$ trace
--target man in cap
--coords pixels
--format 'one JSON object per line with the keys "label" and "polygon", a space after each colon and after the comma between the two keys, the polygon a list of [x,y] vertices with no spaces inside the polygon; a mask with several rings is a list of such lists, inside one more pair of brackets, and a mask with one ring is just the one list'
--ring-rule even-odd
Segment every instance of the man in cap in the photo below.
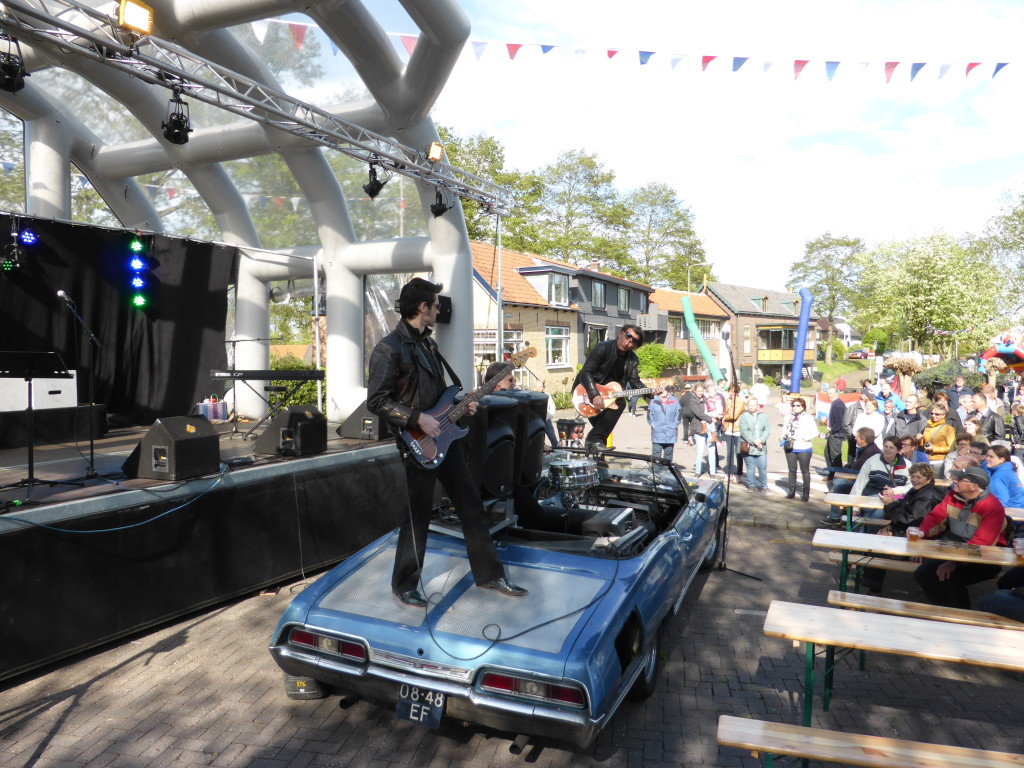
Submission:
{"label": "man in cap", "polygon": [[[988,492],[989,475],[982,467],[969,466],[964,469],[951,471],[952,486],[949,492],[924,519],[920,525],[924,538],[986,546],[1006,544],[1008,535],[1004,508],[997,498]],[[1000,571],[1002,566],[996,565],[927,559],[916,570],[914,576],[932,604],[965,609],[971,608],[967,585],[994,578]]]}

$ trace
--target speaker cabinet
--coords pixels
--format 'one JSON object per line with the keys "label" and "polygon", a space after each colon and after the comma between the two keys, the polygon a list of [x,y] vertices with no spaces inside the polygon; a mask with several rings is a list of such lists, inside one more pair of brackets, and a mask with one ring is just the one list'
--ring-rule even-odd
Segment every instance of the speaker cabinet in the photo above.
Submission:
{"label": "speaker cabinet", "polygon": [[121,467],[127,477],[176,481],[216,473],[220,470],[219,434],[206,419],[196,416],[175,416],[157,419]]}
{"label": "speaker cabinet", "polygon": [[391,436],[392,431],[386,420],[380,419],[368,409],[365,399],[356,410],[335,430],[340,437],[351,439],[378,440]]}
{"label": "speaker cabinet", "polygon": [[518,411],[518,402],[502,395],[489,395],[480,399],[476,415],[464,417],[460,423],[471,429],[465,440],[469,441],[466,447],[469,455],[469,470],[472,481],[478,485],[483,499],[506,498],[511,495],[515,478],[515,427]]}
{"label": "speaker cabinet", "polygon": [[547,416],[547,395],[543,393],[519,390],[501,392],[500,396],[516,400],[518,405],[515,423],[515,482],[529,486],[533,485],[540,481],[543,471],[543,450],[545,439],[545,423]]}
{"label": "speaker cabinet", "polygon": [[302,456],[319,454],[326,450],[327,435],[327,423],[325,418],[315,406],[309,405],[290,406],[276,415],[254,445],[254,453],[287,456]]}

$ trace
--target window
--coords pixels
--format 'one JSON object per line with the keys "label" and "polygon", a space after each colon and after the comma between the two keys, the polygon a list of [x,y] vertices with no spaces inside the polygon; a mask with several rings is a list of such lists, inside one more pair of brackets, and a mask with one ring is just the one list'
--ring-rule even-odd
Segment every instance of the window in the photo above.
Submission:
{"label": "window", "polygon": [[629,289],[622,287],[618,287],[618,311],[621,313],[628,313],[630,306],[630,293]]}
{"label": "window", "polygon": [[[474,350],[475,364],[479,367],[488,365],[496,361],[496,329],[490,329],[474,329]],[[503,336],[503,345],[506,359],[512,354],[523,348],[524,344],[523,330],[505,329]]]}
{"label": "window", "polygon": [[640,313],[648,313],[648,301],[649,297],[648,294],[640,292]]}
{"label": "window", "polygon": [[679,339],[684,338],[683,329],[683,318],[671,317],[668,320],[674,338]]}
{"label": "window", "polygon": [[751,350],[750,348],[751,336],[751,328],[748,324],[743,327],[743,354],[749,354]]}
{"label": "window", "polygon": [[545,326],[546,363],[549,367],[554,366],[567,366],[569,361],[568,354],[569,330],[567,327]]}
{"label": "window", "polygon": [[598,281],[593,281],[592,298],[592,305],[594,309],[602,309],[606,307],[605,290],[605,283]]}
{"label": "window", "polygon": [[569,282],[568,275],[560,274],[551,274],[549,278],[549,292],[548,299],[550,304],[561,306],[568,306],[569,302]]}
{"label": "window", "polygon": [[607,326],[587,325],[586,347],[585,350],[587,354],[599,343],[606,340],[607,336]]}
{"label": "window", "polygon": [[701,336],[705,339],[720,338],[721,326],[720,321],[715,321],[703,319],[696,319],[697,326]]}

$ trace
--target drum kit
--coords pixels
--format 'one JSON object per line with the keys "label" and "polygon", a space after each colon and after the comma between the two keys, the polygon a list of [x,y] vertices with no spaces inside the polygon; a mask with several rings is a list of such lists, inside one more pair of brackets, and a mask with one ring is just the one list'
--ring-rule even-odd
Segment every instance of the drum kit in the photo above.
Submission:
{"label": "drum kit", "polygon": [[550,462],[548,468],[550,484],[553,490],[561,492],[563,503],[567,506],[575,506],[579,496],[583,492],[599,484],[599,480],[596,460],[589,458],[571,459]]}

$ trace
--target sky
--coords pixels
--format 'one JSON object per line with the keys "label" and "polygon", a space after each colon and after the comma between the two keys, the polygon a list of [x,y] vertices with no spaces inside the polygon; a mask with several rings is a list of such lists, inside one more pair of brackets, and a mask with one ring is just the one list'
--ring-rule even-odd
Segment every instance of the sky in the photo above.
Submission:
{"label": "sky", "polygon": [[[434,119],[464,136],[484,132],[505,145],[507,166],[530,171],[554,162],[562,152],[578,149],[596,154],[624,192],[655,181],[670,184],[694,213],[696,229],[718,280],[783,290],[791,263],[803,256],[806,242],[826,233],[863,238],[869,246],[941,232],[978,234],[1011,198],[1024,193],[1024,146],[1021,136],[1024,57],[1017,56],[1024,33],[1024,3],[977,0],[702,0],[632,0],[518,0],[513,3],[460,0],[472,27],[470,39],[433,110]],[[374,0],[370,4],[388,33],[415,34],[419,32],[396,0]],[[796,59],[809,60],[798,79],[793,77]],[[826,61],[840,62],[831,81],[826,76]],[[887,84],[884,62],[899,62]],[[512,61],[506,43],[524,44]],[[644,66],[639,65],[639,51],[655,52]],[[911,64],[926,63],[911,83]],[[733,57],[749,57],[734,73]],[[479,56],[471,42],[488,43]],[[702,71],[702,56],[717,57]],[[981,64],[965,77],[968,61]],[[993,70],[999,62],[1008,63],[993,79]],[[556,46],[544,54],[539,45]]]}

